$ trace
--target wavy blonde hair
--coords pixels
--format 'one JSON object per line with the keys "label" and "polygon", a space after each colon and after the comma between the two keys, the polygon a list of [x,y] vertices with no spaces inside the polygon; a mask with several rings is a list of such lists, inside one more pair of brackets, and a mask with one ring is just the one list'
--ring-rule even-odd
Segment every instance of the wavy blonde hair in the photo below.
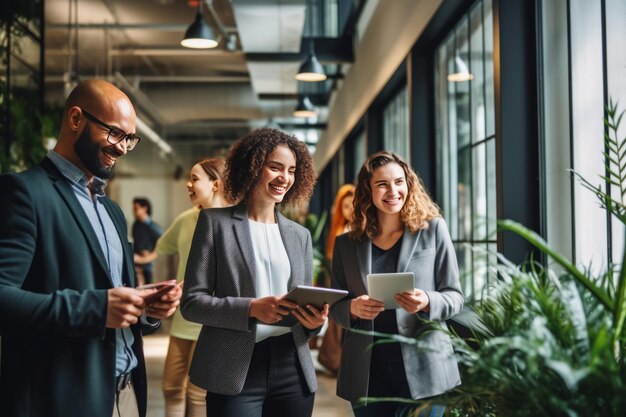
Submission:
{"label": "wavy blonde hair", "polygon": [[408,193],[404,204],[400,212],[400,219],[412,234],[419,230],[428,228],[428,222],[434,218],[441,216],[440,209],[428,194],[421,180],[409,165],[395,153],[384,151],[372,154],[365,162],[358,175],[354,201],[354,213],[349,226],[349,236],[353,239],[361,241],[367,238],[372,239],[380,233],[377,217],[377,209],[373,203],[370,181],[376,169],[390,163],[396,163],[403,169],[407,183]]}

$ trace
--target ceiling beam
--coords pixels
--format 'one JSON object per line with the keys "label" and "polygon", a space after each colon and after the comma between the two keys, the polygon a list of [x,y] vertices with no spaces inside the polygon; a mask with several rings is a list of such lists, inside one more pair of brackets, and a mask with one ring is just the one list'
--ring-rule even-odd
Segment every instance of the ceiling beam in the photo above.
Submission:
{"label": "ceiling beam", "polygon": [[[295,101],[299,98],[297,93],[262,93],[258,95],[259,100],[291,100]],[[307,95],[313,104],[317,106],[326,106],[328,103],[328,94],[324,93],[304,92],[300,94],[304,94]]]}
{"label": "ceiling beam", "polygon": [[[144,30],[167,31],[171,31],[184,33],[191,23],[187,22],[185,23],[127,23],[123,24],[107,23],[81,23],[77,24],[61,23],[46,23],[46,30],[68,30],[72,29],[87,30]],[[237,33],[236,27],[226,26],[221,25],[220,31],[231,33]]]}
{"label": "ceiling beam", "polygon": [[[337,38],[312,38],[315,52],[319,60],[323,62],[334,63],[350,63],[354,61],[354,56],[352,42],[352,37],[345,36]],[[266,52],[254,52],[245,54],[247,61],[252,62],[293,62],[304,61],[309,52],[309,38],[303,37],[300,52],[296,53]]]}

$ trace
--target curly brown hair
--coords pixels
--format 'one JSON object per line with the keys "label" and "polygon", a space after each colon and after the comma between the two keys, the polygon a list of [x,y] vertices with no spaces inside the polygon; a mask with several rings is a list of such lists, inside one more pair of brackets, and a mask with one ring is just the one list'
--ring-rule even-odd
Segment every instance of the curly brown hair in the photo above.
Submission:
{"label": "curly brown hair", "polygon": [[390,163],[397,163],[404,170],[408,191],[405,202],[400,212],[400,218],[403,224],[413,233],[420,229],[426,229],[430,220],[441,215],[439,208],[426,191],[422,181],[408,164],[394,152],[381,151],[371,155],[362,166],[358,175],[354,201],[354,213],[350,223],[349,236],[353,239],[361,241],[367,238],[372,239],[380,233],[377,217],[377,209],[373,203],[370,181],[375,170],[380,167]]}
{"label": "curly brown hair", "polygon": [[263,167],[276,147],[282,145],[289,147],[296,157],[296,167],[294,183],[285,195],[282,202],[282,206],[294,206],[303,201],[308,201],[312,195],[317,178],[311,155],[306,145],[295,137],[276,129],[268,128],[261,128],[253,131],[237,141],[230,150],[226,160],[225,185],[225,191],[232,201],[241,201],[247,204],[251,195],[261,176]]}

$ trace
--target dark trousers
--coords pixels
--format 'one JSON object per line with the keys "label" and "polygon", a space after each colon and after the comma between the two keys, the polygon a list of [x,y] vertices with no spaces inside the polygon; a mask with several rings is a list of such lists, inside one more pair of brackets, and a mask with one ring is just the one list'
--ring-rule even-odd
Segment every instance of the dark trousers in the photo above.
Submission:
{"label": "dark trousers", "polygon": [[[394,346],[384,346],[381,350],[374,347],[373,352],[369,378],[368,401],[366,406],[353,404],[353,410],[356,417],[403,417],[407,416],[420,417],[442,417],[445,410],[445,406],[434,406],[415,415],[415,411],[419,404],[389,401],[380,402],[369,400],[373,398],[395,397],[410,400],[411,396],[399,347],[399,344]],[[397,351],[392,350],[397,347]]]}
{"label": "dark trousers", "polygon": [[207,415],[214,417],[311,417],[314,401],[314,394],[310,393],[299,364],[296,350],[291,333],[276,337],[271,337],[256,344],[253,353],[250,366],[242,392],[233,396],[217,394],[208,392],[206,397]]}

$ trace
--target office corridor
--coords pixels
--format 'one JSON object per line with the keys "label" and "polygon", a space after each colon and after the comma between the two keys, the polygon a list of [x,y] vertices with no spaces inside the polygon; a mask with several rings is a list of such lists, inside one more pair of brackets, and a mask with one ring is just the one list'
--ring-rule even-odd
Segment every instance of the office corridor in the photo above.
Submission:
{"label": "office corridor", "polygon": [[[163,365],[167,350],[168,342],[168,332],[164,329],[158,333],[144,337],[144,350],[146,359],[148,378],[148,410],[147,417],[165,417],[163,394],[161,390],[161,381],[163,370]],[[349,417],[353,416],[348,402],[338,398],[335,394],[336,379],[320,371],[318,374],[318,379],[319,389],[316,395],[313,417]]]}

